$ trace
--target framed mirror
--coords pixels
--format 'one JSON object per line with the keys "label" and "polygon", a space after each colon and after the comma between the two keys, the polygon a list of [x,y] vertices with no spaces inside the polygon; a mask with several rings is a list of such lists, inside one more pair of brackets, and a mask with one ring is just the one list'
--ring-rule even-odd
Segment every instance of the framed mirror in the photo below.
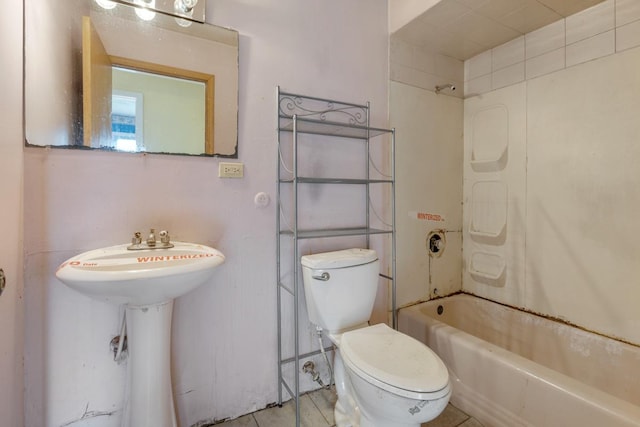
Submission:
{"label": "framed mirror", "polygon": [[105,9],[92,0],[66,0],[62,3],[43,0],[25,0],[25,133],[27,145],[113,151],[159,153],[207,156],[237,157],[238,33],[232,30],[158,13],[149,20],[140,19],[133,6],[117,2],[113,8]]}

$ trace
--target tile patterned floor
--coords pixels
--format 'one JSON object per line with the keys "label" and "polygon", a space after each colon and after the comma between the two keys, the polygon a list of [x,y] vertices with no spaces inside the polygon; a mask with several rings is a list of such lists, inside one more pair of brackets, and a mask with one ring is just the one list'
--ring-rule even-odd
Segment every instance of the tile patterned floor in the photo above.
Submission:
{"label": "tile patterned floor", "polygon": [[[322,389],[300,396],[301,427],[329,427],[334,426],[333,407],[335,403],[335,392]],[[286,427],[295,425],[295,407],[292,400],[280,407],[269,408],[216,425],[216,427]],[[423,424],[422,427],[483,427],[479,422],[453,406],[449,404],[443,413],[433,421]]]}

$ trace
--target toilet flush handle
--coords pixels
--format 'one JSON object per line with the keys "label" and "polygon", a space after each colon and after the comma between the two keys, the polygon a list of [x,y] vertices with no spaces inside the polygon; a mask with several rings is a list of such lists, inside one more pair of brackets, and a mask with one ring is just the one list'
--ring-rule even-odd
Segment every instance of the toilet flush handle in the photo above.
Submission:
{"label": "toilet flush handle", "polygon": [[330,274],[327,272],[323,272],[322,274],[318,275],[313,275],[312,278],[316,280],[324,281],[328,281],[330,278]]}

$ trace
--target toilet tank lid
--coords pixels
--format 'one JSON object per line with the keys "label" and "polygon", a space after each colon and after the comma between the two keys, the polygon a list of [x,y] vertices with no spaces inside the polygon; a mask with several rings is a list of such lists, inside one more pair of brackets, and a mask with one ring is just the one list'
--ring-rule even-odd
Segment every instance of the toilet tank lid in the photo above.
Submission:
{"label": "toilet tank lid", "polygon": [[354,248],[355,249],[350,249],[307,255],[301,257],[301,262],[303,266],[313,269],[326,269],[341,268],[366,264],[377,260],[377,255],[375,250]]}

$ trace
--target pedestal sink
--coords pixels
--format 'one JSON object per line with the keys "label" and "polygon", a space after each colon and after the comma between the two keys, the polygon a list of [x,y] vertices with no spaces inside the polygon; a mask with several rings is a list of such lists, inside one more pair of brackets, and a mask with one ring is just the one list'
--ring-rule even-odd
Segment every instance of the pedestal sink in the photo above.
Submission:
{"label": "pedestal sink", "polygon": [[94,298],[125,305],[126,311],[127,337],[129,352],[123,426],[128,427],[177,427],[170,375],[170,343],[173,300],[206,282],[212,275],[216,267],[224,262],[224,255],[215,249],[202,245],[180,242],[172,242],[174,247],[136,250],[127,250],[128,245],[121,245],[85,252],[66,261],[58,268],[56,275],[59,280],[79,292]]}

